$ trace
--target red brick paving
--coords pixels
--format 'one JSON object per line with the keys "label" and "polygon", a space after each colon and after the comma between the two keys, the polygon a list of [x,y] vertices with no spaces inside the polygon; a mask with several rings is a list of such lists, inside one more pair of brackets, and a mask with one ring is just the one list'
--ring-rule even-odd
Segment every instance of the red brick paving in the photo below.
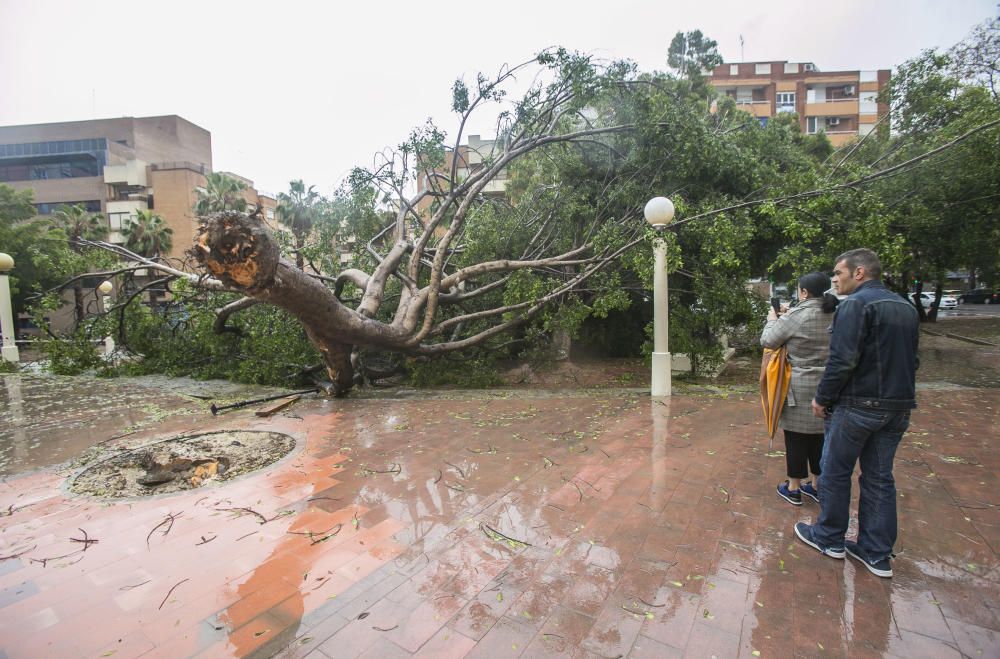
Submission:
{"label": "red brick paving", "polygon": [[[664,404],[639,395],[525,395],[489,399],[301,401],[284,416],[262,421],[247,410],[204,421],[205,429],[246,428],[287,432],[303,440],[304,448],[279,464],[235,481],[165,498],[110,503],[66,496],[59,473],[43,471],[0,482],[0,527],[0,556],[21,555],[0,562],[0,654],[7,657],[69,656],[506,657],[967,656],[1000,656],[1000,534],[995,417],[1000,406],[1000,390],[923,391],[896,468],[901,528],[893,581],[880,580],[853,564],[821,557],[791,537],[793,522],[816,516],[815,504],[792,509],[772,492],[784,472],[784,458],[768,452],[754,396],[678,395]],[[178,515],[168,534],[149,532],[169,514]],[[221,510],[250,507],[269,520]],[[309,540],[340,525],[340,532],[319,544]],[[81,552],[83,532],[100,541]],[[481,523],[512,540],[482,532]]]}

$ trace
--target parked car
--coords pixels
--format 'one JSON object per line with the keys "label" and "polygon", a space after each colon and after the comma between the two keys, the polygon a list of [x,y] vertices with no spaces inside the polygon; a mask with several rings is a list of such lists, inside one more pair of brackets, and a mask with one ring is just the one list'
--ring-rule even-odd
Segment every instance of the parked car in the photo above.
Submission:
{"label": "parked car", "polygon": [[986,288],[976,288],[959,295],[959,300],[961,303],[994,304],[1000,304],[1000,292],[995,292]]}
{"label": "parked car", "polygon": [[[939,309],[953,309],[958,307],[958,301],[955,297],[947,295],[942,295],[939,307]],[[920,295],[922,305],[925,309],[929,309],[933,304],[935,297],[935,293],[923,292]]]}

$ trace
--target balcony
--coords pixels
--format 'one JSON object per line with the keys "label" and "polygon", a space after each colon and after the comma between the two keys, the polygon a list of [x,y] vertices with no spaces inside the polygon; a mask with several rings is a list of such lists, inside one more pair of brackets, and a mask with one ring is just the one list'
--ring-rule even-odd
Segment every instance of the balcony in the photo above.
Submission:
{"label": "balcony", "polygon": [[859,112],[859,101],[856,97],[851,99],[841,99],[821,102],[807,103],[805,110],[805,116],[844,116],[857,115]]}
{"label": "balcony", "polygon": [[736,103],[739,109],[752,114],[756,117],[772,117],[771,104],[770,100],[758,100],[754,101],[738,100]]}
{"label": "balcony", "polygon": [[104,167],[103,175],[106,183],[111,184],[124,184],[130,186],[138,186],[145,187],[147,184],[146,169],[147,165],[144,161],[136,160],[130,160],[123,164],[119,165],[109,165]]}

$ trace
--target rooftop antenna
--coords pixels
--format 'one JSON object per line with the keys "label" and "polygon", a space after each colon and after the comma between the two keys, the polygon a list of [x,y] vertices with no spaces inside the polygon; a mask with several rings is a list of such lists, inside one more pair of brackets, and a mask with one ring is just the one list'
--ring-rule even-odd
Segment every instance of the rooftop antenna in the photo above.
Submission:
{"label": "rooftop antenna", "polygon": [[739,37],[740,46],[741,54],[740,60],[741,62],[745,61],[744,52],[744,38],[742,34],[740,34]]}

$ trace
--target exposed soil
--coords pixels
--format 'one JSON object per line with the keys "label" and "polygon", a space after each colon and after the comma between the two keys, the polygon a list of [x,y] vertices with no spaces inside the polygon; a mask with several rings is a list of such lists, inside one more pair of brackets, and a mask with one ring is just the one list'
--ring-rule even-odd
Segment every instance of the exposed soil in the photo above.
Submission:
{"label": "exposed soil", "polygon": [[193,489],[214,482],[223,482],[272,464],[286,455],[295,447],[295,439],[282,433],[251,431],[222,431],[191,436],[174,438],[127,450],[90,466],[72,480],[67,488],[73,493],[112,499],[158,495]]}

